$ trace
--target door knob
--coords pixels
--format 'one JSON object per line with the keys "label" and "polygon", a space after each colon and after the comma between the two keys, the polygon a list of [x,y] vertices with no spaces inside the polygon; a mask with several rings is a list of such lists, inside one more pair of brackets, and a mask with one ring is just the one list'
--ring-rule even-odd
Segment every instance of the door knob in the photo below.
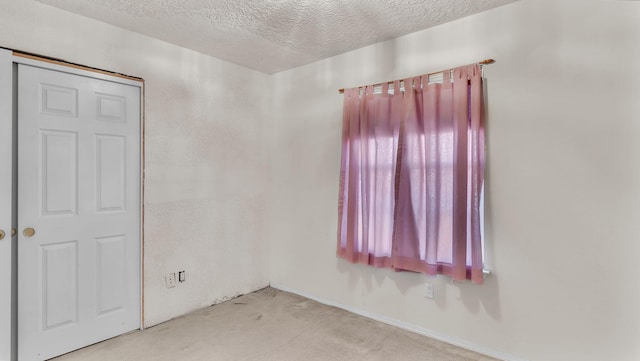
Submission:
{"label": "door knob", "polygon": [[11,228],[11,237],[15,236],[16,234],[17,233],[15,228]]}
{"label": "door knob", "polygon": [[4,239],[5,235],[5,232],[2,230],[0,230],[0,240]]}
{"label": "door knob", "polygon": [[34,229],[29,227],[30,228],[25,228],[23,232],[23,235],[27,237],[31,237],[35,234],[35,230]]}

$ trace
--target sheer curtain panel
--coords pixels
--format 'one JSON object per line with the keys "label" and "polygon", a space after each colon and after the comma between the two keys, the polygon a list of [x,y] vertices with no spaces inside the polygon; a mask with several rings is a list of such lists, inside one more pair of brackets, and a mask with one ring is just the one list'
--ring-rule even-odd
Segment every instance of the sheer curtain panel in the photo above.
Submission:
{"label": "sheer curtain panel", "polygon": [[342,154],[340,178],[338,241],[337,255],[351,262],[431,274],[445,274],[456,280],[470,280],[481,285],[483,279],[481,217],[480,201],[484,175],[484,121],[482,76],[480,65],[474,64],[443,72],[443,83],[429,84],[429,74],[404,80],[404,91],[400,90],[400,81],[393,82],[393,93],[389,95],[389,83],[384,83],[380,93],[374,93],[374,87],[347,89],[344,96]]}

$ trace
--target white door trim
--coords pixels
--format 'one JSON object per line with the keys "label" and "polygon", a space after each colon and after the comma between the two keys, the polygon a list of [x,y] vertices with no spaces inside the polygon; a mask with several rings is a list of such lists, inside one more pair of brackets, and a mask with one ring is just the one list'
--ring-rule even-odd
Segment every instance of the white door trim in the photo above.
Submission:
{"label": "white door trim", "polygon": [[18,53],[14,52],[12,58],[14,63],[29,65],[46,69],[83,76],[129,85],[135,86],[142,89],[144,84],[142,79],[136,81],[133,77],[123,76],[119,76],[114,72],[112,76],[107,71],[89,70],[90,68],[83,69],[79,66],[75,66],[71,64],[66,64],[62,62],[49,60],[45,58],[41,60],[36,60],[34,56],[26,57]]}
{"label": "white door trim", "polygon": [[6,234],[0,242],[0,284],[2,288],[0,292],[0,360],[7,361],[15,358],[12,354],[14,348],[15,336],[13,336],[15,327],[13,313],[14,294],[13,269],[14,265],[13,258],[13,252],[14,244],[11,235],[12,221],[12,211],[13,201],[12,188],[13,158],[14,154],[13,149],[14,144],[13,139],[13,70],[12,51],[0,49],[0,98],[0,152],[1,156],[0,161],[0,229]]}

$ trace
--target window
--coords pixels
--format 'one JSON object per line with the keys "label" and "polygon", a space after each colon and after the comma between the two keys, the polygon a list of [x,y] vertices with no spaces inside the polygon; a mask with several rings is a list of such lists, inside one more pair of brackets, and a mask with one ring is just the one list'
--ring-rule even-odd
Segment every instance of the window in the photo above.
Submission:
{"label": "window", "polygon": [[[359,89],[349,89],[345,93],[339,212],[338,256],[354,262],[409,271],[450,275],[454,280],[469,279],[482,284],[482,249],[481,204],[484,169],[484,144],[482,82],[481,72],[477,64],[444,72],[442,85],[430,83],[428,75],[403,80],[408,90],[389,93],[389,84],[383,84],[379,95],[372,86],[366,87],[361,96]],[[396,81],[392,88],[400,90],[400,83]]]}

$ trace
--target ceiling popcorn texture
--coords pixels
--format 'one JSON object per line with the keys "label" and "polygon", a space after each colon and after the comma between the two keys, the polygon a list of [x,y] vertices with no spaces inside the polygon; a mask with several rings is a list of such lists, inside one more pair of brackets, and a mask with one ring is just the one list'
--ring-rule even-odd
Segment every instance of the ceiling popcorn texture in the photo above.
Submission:
{"label": "ceiling popcorn texture", "polygon": [[266,73],[274,73],[306,64],[365,46],[394,38],[516,1],[514,0],[36,0],[39,2],[121,27]]}

